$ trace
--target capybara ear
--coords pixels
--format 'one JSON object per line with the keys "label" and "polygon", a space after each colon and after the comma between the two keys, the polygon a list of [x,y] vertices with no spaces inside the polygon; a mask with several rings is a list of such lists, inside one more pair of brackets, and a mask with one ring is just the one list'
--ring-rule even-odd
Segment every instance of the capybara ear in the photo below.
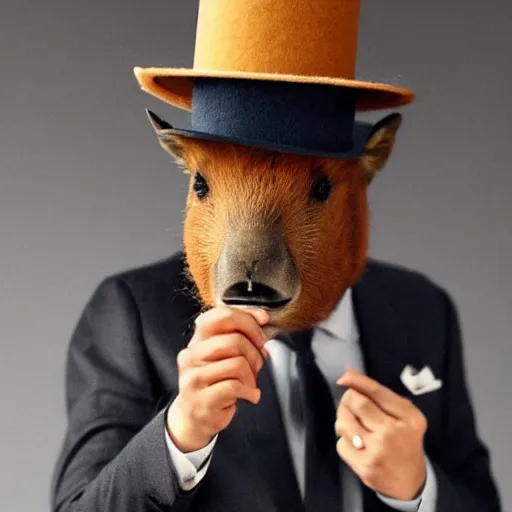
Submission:
{"label": "capybara ear", "polygon": [[179,135],[171,133],[173,127],[164,120],[159,117],[153,112],[148,109],[145,110],[158,138],[158,140],[163,149],[173,156],[173,157],[180,166],[185,166],[184,158],[185,154],[184,147],[182,139]]}
{"label": "capybara ear", "polygon": [[376,173],[382,170],[386,163],[392,151],[395,141],[397,132],[402,122],[402,116],[396,112],[385,117],[374,126],[372,132],[367,141],[364,152],[360,159],[364,174],[368,183],[372,181]]}

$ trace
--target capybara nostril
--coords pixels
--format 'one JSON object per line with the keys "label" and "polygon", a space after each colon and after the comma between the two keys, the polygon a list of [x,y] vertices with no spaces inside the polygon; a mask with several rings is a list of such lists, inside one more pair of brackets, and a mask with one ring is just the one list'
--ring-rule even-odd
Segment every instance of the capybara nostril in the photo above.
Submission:
{"label": "capybara nostril", "polygon": [[283,307],[290,302],[291,298],[284,297],[277,291],[273,288],[262,283],[251,281],[240,281],[229,287],[222,295],[222,300],[226,305],[235,306],[251,306],[272,309],[277,309]]}

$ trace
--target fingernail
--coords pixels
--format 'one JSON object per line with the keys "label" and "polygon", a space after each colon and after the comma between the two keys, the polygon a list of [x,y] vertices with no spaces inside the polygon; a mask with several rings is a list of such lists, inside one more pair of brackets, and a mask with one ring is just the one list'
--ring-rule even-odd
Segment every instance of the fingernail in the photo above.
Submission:
{"label": "fingernail", "polygon": [[342,385],[344,381],[347,376],[347,371],[345,371],[345,373],[337,379],[336,383],[339,385]]}
{"label": "fingernail", "polygon": [[263,325],[268,322],[269,318],[268,312],[267,312],[264,310],[256,310],[255,313],[257,317],[258,323],[261,325]]}

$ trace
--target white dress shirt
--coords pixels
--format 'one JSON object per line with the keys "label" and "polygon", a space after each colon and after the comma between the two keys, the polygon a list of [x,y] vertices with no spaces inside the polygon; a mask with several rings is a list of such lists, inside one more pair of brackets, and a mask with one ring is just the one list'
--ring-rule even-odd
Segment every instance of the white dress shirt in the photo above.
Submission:
{"label": "white dress shirt", "polygon": [[[362,372],[365,372],[359,341],[359,332],[353,309],[351,288],[349,289],[327,320],[316,326],[312,341],[312,347],[318,366],[329,384],[335,405],[339,404],[342,391],[335,381],[343,374],[346,363]],[[301,416],[302,409],[298,383],[295,352],[278,339],[267,341],[266,347],[270,355],[269,361],[271,365],[275,381],[283,419],[301,494],[304,498],[305,482],[305,425]],[[217,436],[205,447],[197,451],[183,454],[173,443],[166,433],[166,442],[179,477],[181,487],[185,490],[190,490],[196,486],[207,472]],[[437,486],[436,475],[427,457],[427,479],[421,495],[414,500],[408,501],[396,500],[377,494],[382,501],[396,510],[406,512],[436,512],[435,504],[437,496]],[[361,481],[351,468],[340,459],[340,476],[342,480],[343,498],[343,511],[362,512],[363,508]]]}

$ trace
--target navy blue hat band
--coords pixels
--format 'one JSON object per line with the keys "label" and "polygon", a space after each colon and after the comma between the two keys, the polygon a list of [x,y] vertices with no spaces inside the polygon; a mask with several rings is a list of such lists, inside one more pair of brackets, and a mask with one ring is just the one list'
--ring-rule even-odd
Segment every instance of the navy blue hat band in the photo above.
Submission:
{"label": "navy blue hat band", "polygon": [[294,146],[316,151],[335,152],[351,151],[354,141],[354,127],[356,107],[356,90],[333,85],[256,80],[208,78],[196,78],[193,85],[191,130],[218,137],[265,141],[271,144]]}

